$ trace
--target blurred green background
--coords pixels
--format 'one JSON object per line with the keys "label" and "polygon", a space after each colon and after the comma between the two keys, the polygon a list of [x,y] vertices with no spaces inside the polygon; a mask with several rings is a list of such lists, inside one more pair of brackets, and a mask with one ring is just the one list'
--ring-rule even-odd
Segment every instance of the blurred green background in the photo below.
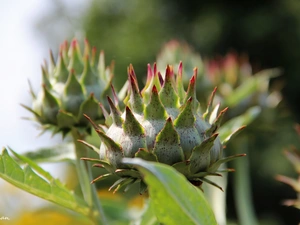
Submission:
{"label": "blurred green background", "polygon": [[[297,224],[300,220],[300,210],[280,205],[283,200],[289,198],[296,198],[295,192],[289,187],[280,183],[273,178],[277,174],[284,174],[295,178],[296,174],[288,161],[283,156],[282,151],[292,145],[299,147],[299,140],[293,129],[294,124],[300,121],[300,1],[294,0],[239,1],[235,0],[229,1],[213,0],[209,1],[159,0],[146,1],[136,0],[91,0],[84,3],[82,8],[72,8],[72,2],[55,0],[51,2],[51,7],[46,14],[39,18],[36,24],[36,28],[51,48],[55,50],[64,39],[70,40],[74,37],[80,39],[87,38],[92,45],[104,50],[107,63],[114,59],[116,63],[115,76],[116,86],[120,88],[128,76],[126,70],[129,63],[133,64],[137,75],[144,78],[146,74],[146,64],[155,62],[156,57],[165,43],[173,39],[183,41],[191,45],[203,58],[207,59],[226,54],[230,50],[248,54],[254,72],[267,68],[281,68],[283,72],[281,76],[274,79],[270,83],[278,82],[282,87],[283,100],[275,110],[265,110],[257,120],[247,128],[247,134],[251,141],[249,158],[250,162],[253,197],[255,211],[262,224]],[[236,221],[236,213],[231,184],[229,182],[228,205],[228,218],[232,221]]]}

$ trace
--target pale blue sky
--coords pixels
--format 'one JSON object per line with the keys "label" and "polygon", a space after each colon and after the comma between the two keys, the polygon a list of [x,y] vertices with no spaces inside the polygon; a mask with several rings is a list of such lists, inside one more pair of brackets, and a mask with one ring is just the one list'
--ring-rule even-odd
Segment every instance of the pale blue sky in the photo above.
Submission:
{"label": "pale blue sky", "polygon": [[[35,28],[37,21],[51,8],[50,4],[54,2],[50,0],[0,0],[0,105],[0,147],[9,146],[18,152],[22,152],[36,149],[40,147],[51,146],[55,145],[61,141],[61,137],[57,135],[54,139],[49,133],[38,137],[39,132],[33,122],[21,119],[23,117],[33,117],[30,113],[21,107],[20,103],[31,106],[31,97],[29,91],[28,80],[30,80],[34,88],[38,90],[41,83],[41,65],[44,59],[48,58],[49,47],[44,41],[43,37],[39,34]],[[21,205],[26,205],[26,209],[46,203],[45,202],[26,193],[17,189],[0,179],[1,192],[7,193],[0,195],[1,202],[1,213],[6,213],[4,216],[14,217],[16,212],[24,210]],[[64,175],[59,171],[60,165],[44,164],[42,166],[56,177]],[[74,2],[83,2],[83,0],[63,0],[64,3],[71,4],[74,8]],[[15,201],[18,201],[18,207],[16,207]]]}
{"label": "pale blue sky", "polygon": [[22,103],[31,106],[29,90],[28,78],[36,89],[40,86],[41,78],[41,71],[40,66],[43,62],[43,59],[48,57],[49,48],[35,29],[36,21],[45,13],[49,7],[49,1],[31,0],[5,0],[0,3],[0,61],[0,101],[1,105],[0,112],[0,147],[9,146],[19,152],[43,146],[54,144],[62,138],[57,137],[52,139],[49,133],[38,138],[39,131],[32,122],[21,119],[21,117],[30,117],[33,116],[19,105]]}
{"label": "pale blue sky", "polygon": [[[36,128],[33,122],[21,119],[21,117],[30,117],[33,116],[19,105],[22,103],[31,106],[28,82],[30,80],[35,90],[39,89],[41,81],[41,65],[44,59],[48,59],[48,55],[50,46],[45,43],[44,39],[37,31],[35,27],[37,22],[52,9],[56,1],[48,0],[2,0],[0,3],[0,101],[1,105],[0,110],[0,147],[9,146],[19,152],[34,149],[41,146],[54,145],[62,139],[58,136],[53,139],[49,133],[38,138],[39,131]],[[91,1],[87,0],[61,0],[60,2],[64,4],[68,13],[78,15],[85,10],[85,6]],[[69,23],[67,31],[76,34],[77,31]],[[54,24],[53,29],[61,28],[60,24]],[[61,31],[60,36],[68,35]],[[56,32],[59,37],[58,30],[52,30]]]}

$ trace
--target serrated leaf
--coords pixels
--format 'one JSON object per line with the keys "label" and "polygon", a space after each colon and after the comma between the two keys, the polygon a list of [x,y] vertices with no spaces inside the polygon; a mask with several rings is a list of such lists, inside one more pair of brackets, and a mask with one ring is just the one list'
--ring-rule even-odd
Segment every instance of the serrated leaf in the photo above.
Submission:
{"label": "serrated leaf", "polygon": [[[66,143],[62,144],[47,148],[42,148],[31,151],[26,152],[21,155],[27,158],[28,158],[37,163],[48,162],[61,162],[65,161],[72,162],[76,159],[76,157],[73,144],[71,143]],[[21,161],[20,161],[20,163],[25,163]]]}
{"label": "serrated leaf", "polygon": [[[23,190],[39,197],[57,204],[87,216],[90,214],[90,209],[84,200],[75,195],[68,189],[62,185],[60,181],[52,177],[51,175],[29,159],[16,153],[13,154],[21,160],[25,160],[27,164],[24,169],[20,167],[18,163],[9,155],[7,149],[3,149],[2,153],[0,156],[0,177],[10,183],[19,188]],[[42,175],[43,176],[38,176],[37,172]]]}
{"label": "serrated leaf", "polygon": [[133,165],[144,175],[144,181],[148,184],[149,193],[154,205],[153,209],[157,217],[159,222],[165,225],[183,224],[188,225],[190,224],[195,225],[215,225],[217,224],[212,211],[202,192],[188,182],[184,176],[179,173],[172,167],[160,163],[152,162],[148,162],[138,158],[132,159],[127,158],[122,161],[124,162]]}

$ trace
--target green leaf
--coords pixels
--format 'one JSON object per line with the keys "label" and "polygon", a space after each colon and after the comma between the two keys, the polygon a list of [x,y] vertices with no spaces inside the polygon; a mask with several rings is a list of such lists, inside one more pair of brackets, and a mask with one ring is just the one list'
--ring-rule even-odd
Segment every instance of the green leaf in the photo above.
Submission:
{"label": "green leaf", "polygon": [[156,215],[155,217],[154,208],[153,200],[152,202],[150,198],[149,200],[150,200],[148,204],[148,207],[142,216],[139,224],[137,225],[160,225],[160,223],[158,221]]}
{"label": "green leaf", "polygon": [[15,152],[12,151],[15,156],[19,159],[27,163],[25,167],[21,168],[17,162],[9,155],[7,149],[3,149],[2,153],[0,156],[0,177],[10,183],[19,188],[23,190],[39,197],[57,204],[87,216],[90,214],[90,209],[87,205],[84,200],[75,195],[69,190],[58,180],[52,177],[49,173],[45,171],[35,163],[29,159],[24,156],[21,156]]}
{"label": "green leaf", "polygon": [[239,116],[235,117],[232,119],[228,121],[219,128],[219,136],[222,143],[224,144],[229,141],[232,136],[236,134],[241,130],[245,127],[244,126],[249,124],[260,114],[261,110],[262,109],[258,106],[254,106],[254,107],[249,108],[246,112]]}
{"label": "green leaf", "polygon": [[148,162],[137,158],[133,159],[125,158],[122,162],[136,166],[139,171],[144,175],[144,180],[148,186],[150,197],[152,200],[154,205],[153,209],[157,217],[159,222],[165,225],[183,224],[188,225],[215,225],[217,224],[212,211],[202,192],[187,181],[185,177],[179,173],[173,168],[164,164],[153,162]]}
{"label": "green leaf", "polygon": [[[74,149],[74,145],[71,143],[65,143],[63,144],[57,145],[52,147],[42,148],[31,151],[26,152],[21,155],[25,157],[26,158],[30,159],[33,161],[37,163],[50,162],[61,162],[65,161],[72,162],[76,159],[76,157]],[[17,158],[18,163],[25,163],[21,161],[19,162]]]}

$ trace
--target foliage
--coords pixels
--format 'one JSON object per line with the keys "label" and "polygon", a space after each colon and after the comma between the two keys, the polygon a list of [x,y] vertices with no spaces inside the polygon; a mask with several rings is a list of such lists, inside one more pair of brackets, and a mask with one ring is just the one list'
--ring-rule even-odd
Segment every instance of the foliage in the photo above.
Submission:
{"label": "foliage", "polygon": [[[190,184],[173,169],[170,169],[169,166],[162,166],[157,163],[150,163],[143,161],[134,161],[129,162],[138,166],[146,178],[145,182],[149,185],[150,191],[151,201],[157,202],[154,204],[160,204],[159,201],[166,205],[159,207],[156,206],[154,211],[159,210],[155,214],[148,212],[151,216],[148,222],[156,218],[154,215],[160,215],[157,220],[163,221],[167,224],[173,224],[175,216],[184,221],[187,221],[186,218],[193,218],[191,224],[200,224],[198,221],[207,221],[201,224],[214,224],[214,217],[212,212],[202,193]],[[32,161],[24,156],[19,155],[15,152],[11,150],[14,155],[28,164],[23,170],[8,153],[4,148],[1,157],[1,166],[0,177],[22,189],[40,197],[73,210],[87,217],[90,215],[90,209],[84,201],[74,195],[61,184],[59,180],[55,179],[48,173]],[[107,215],[110,215],[109,222],[117,221],[117,224],[128,223],[128,217],[124,217],[126,209],[119,203],[115,200],[108,201],[104,199],[103,203]],[[162,215],[160,210],[167,210],[170,217],[160,219]],[[189,201],[184,194],[187,191],[191,193],[190,198],[194,200]],[[183,214],[179,213],[182,209],[186,209],[187,204],[190,209]],[[170,203],[174,209],[170,210]],[[166,182],[168,179],[173,182]],[[22,220],[27,221],[24,217]]]}
{"label": "foliage", "polygon": [[90,210],[83,200],[64,187],[64,185],[58,180],[54,178],[47,172],[40,167],[34,162],[27,158],[18,154],[11,150],[14,155],[20,160],[28,164],[22,169],[15,160],[10,157],[6,149],[3,149],[0,160],[1,160],[0,176],[5,180],[22,189],[28,192],[37,196],[56,203],[67,208],[88,216]]}
{"label": "foliage", "polygon": [[[137,159],[124,159],[123,162],[136,166],[143,175],[145,181],[149,186],[149,193],[153,206],[153,210],[159,221],[164,224],[209,224],[213,225],[216,224],[213,213],[208,204],[202,192],[195,187],[189,184],[183,176],[177,173],[175,169],[170,167],[170,166],[155,162],[147,162],[141,159],[135,158]],[[187,195],[184,193],[190,193]]]}

